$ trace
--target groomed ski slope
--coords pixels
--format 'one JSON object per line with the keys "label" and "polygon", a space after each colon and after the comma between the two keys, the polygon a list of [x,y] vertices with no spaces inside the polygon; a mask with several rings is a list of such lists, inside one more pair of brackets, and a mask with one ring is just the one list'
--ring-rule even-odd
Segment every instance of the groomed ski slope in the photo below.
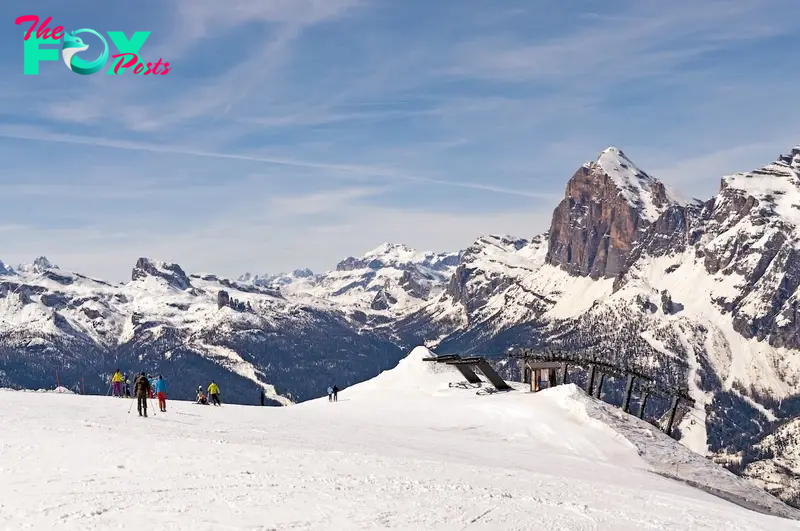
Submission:
{"label": "groomed ski slope", "polygon": [[44,529],[108,530],[112,529],[263,530],[275,529],[354,530],[362,529],[519,530],[799,530],[800,523],[753,512],[686,485],[654,474],[627,439],[587,414],[586,402],[572,385],[532,395],[523,391],[489,395],[449,385],[461,380],[454,369],[420,361],[429,352],[418,347],[394,369],[340,393],[339,403],[329,404],[327,398],[284,408],[229,406],[219,408],[169,401],[167,413],[140,419],[128,400],[63,394],[2,391],[0,454],[0,529]]}

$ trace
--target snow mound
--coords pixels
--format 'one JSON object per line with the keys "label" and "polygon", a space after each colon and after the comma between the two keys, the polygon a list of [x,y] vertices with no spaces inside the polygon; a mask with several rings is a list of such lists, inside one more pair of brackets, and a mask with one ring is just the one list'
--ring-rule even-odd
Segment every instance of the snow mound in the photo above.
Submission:
{"label": "snow mound", "polygon": [[453,367],[448,366],[429,361],[424,361],[425,358],[436,357],[430,350],[423,346],[416,347],[392,369],[384,371],[372,379],[348,388],[348,394],[357,394],[363,392],[373,392],[377,395],[386,395],[389,389],[393,394],[399,392],[430,393],[434,394],[442,389],[449,388],[450,382],[454,380],[457,373]]}

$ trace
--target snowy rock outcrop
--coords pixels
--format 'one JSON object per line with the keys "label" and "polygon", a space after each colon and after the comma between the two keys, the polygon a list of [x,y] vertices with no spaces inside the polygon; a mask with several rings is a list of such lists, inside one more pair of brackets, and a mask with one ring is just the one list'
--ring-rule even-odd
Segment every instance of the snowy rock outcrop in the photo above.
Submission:
{"label": "snowy rock outcrop", "polygon": [[45,256],[40,256],[35,259],[33,263],[29,264],[19,264],[16,270],[19,274],[40,274],[52,269],[59,269],[57,265],[53,265]]}
{"label": "snowy rock outcrop", "polygon": [[618,149],[611,147],[601,153],[596,161],[584,164],[568,182],[565,197],[555,210],[550,230],[547,263],[559,266],[574,275],[598,277],[614,277],[623,271],[626,262],[640,233],[659,218],[670,206],[682,204],[682,200],[662,183],[641,170]]}
{"label": "snowy rock outcrop", "polygon": [[164,279],[171,286],[179,290],[186,290],[192,285],[188,277],[181,267],[177,264],[151,260],[147,258],[139,258],[132,272],[132,281],[145,279],[149,277],[154,277]]}
{"label": "snowy rock outcrop", "polygon": [[347,313],[357,322],[385,323],[387,318],[395,318],[406,315],[440,294],[445,288],[459,259],[458,253],[440,253],[420,252],[403,245],[385,243],[359,257],[348,257],[337,264],[335,270],[320,274],[315,274],[307,269],[296,270],[289,274],[258,276],[247,274],[240,277],[242,281],[278,289],[287,296],[301,300],[326,301],[332,306]]}

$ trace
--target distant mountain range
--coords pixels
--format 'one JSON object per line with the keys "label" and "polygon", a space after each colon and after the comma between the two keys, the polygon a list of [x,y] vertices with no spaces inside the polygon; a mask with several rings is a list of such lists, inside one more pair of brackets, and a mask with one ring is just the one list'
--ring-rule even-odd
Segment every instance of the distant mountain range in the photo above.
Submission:
{"label": "distant mountain range", "polygon": [[[0,262],[0,386],[52,387],[57,369],[64,386],[83,381],[90,392],[107,393],[109,373],[116,368],[158,371],[170,379],[174,395],[190,397],[197,386],[215,378],[230,402],[256,403],[259,388],[265,388],[275,404],[321,396],[328,384],[351,385],[394,365],[410,347],[423,343],[441,353],[500,353],[519,346],[593,355],[645,371],[669,385],[686,388],[697,406],[681,414],[674,434],[689,448],[717,460],[794,504],[800,503],[800,314],[800,145],[759,170],[722,177],[719,193],[708,200],[686,199],[638,167],[619,148],[609,148],[579,168],[570,179],[547,232],[529,237],[483,236],[459,253],[421,253],[402,245],[385,244],[359,257],[347,257],[332,271],[316,274],[306,269],[278,275],[246,274],[237,279],[186,274],[178,265],[142,258],[136,263],[129,282],[118,286],[59,269],[43,257],[14,269]],[[607,387],[608,400],[617,400],[623,383],[612,380]],[[668,405],[654,399],[647,412],[656,419]],[[517,368],[503,361],[497,365],[510,378]]]}

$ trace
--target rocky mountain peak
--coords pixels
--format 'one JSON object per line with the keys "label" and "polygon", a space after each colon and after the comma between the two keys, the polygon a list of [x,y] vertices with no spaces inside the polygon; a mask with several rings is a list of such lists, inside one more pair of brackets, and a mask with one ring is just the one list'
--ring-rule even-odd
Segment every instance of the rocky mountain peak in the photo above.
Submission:
{"label": "rocky mountain peak", "polygon": [[642,232],[672,206],[686,204],[681,197],[658,180],[637,167],[620,148],[610,147],[599,154],[595,161],[585,163],[567,183],[565,197],[555,209],[549,233],[549,245],[547,263],[559,266],[576,276],[615,277],[622,271],[635,242]]}
{"label": "rocky mountain peak", "polygon": [[51,269],[59,269],[57,265],[52,264],[45,256],[39,256],[30,264],[20,264],[17,268],[17,272],[24,274],[39,274]]}
{"label": "rocky mountain peak", "polygon": [[295,269],[292,273],[293,276],[297,278],[309,278],[314,277],[314,273],[311,269],[307,268],[304,268],[300,269]]}
{"label": "rocky mountain peak", "polygon": [[144,279],[148,277],[155,277],[164,279],[172,286],[180,290],[184,290],[189,288],[191,284],[189,279],[185,272],[178,264],[153,260],[143,257],[138,259],[132,273],[132,281]]}
{"label": "rocky mountain peak", "polygon": [[788,154],[780,156],[777,162],[779,164],[783,163],[795,170],[800,170],[800,145],[793,147]]}
{"label": "rocky mountain peak", "polygon": [[415,250],[403,244],[398,244],[386,242],[365,253],[364,257],[383,256],[390,255],[404,255],[402,254],[411,255],[416,254]]}
{"label": "rocky mountain peak", "polygon": [[584,165],[590,169],[598,169],[615,184],[629,204],[640,211],[640,216],[651,222],[655,221],[667,207],[673,204],[686,204],[685,200],[673,190],[665,186],[662,182],[646,173],[635,165],[620,148],[610,147],[601,152],[594,163],[588,163]]}
{"label": "rocky mountain peak", "polygon": [[421,266],[439,271],[445,271],[457,264],[458,260],[458,253],[443,253],[421,252],[402,244],[384,243],[368,252],[359,258],[349,257],[336,265],[336,271],[350,271],[362,269],[378,270],[387,267],[391,267],[402,270],[416,269]]}
{"label": "rocky mountain peak", "polygon": [[728,225],[738,223],[742,217],[751,213],[755,217],[754,222],[760,226],[767,218],[777,218],[782,222],[788,222],[800,228],[800,146],[792,149],[789,154],[779,156],[776,161],[754,171],[737,173],[723,177],[720,192],[715,200],[716,219]]}
{"label": "rocky mountain peak", "polygon": [[14,270],[11,268],[5,265],[1,259],[0,261],[0,275],[9,275],[14,274]]}

